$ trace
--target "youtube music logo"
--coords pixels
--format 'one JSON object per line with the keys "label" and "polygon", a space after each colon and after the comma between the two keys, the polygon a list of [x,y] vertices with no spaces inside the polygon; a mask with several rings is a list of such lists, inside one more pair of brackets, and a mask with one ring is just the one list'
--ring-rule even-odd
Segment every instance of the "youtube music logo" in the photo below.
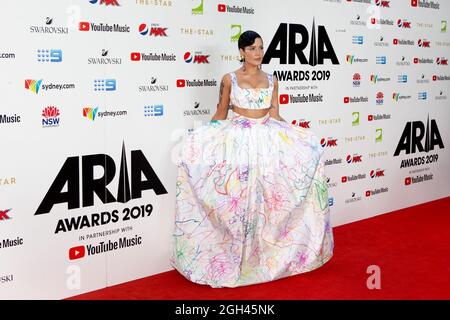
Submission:
{"label": "youtube music logo", "polygon": [[78,247],[73,247],[69,249],[69,258],[70,260],[74,260],[82,258],[85,256],[85,247],[83,246],[76,246]]}
{"label": "youtube music logo", "polygon": [[279,98],[279,103],[281,104],[285,104],[289,103],[289,98],[288,94],[281,94]]}
{"label": "youtube music logo", "polygon": [[79,25],[79,30],[82,31],[88,31],[90,30],[90,26],[89,22],[80,22]]}
{"label": "youtube music logo", "polygon": [[140,61],[141,59],[141,53],[137,52],[132,52],[130,57],[131,59],[131,61]]}

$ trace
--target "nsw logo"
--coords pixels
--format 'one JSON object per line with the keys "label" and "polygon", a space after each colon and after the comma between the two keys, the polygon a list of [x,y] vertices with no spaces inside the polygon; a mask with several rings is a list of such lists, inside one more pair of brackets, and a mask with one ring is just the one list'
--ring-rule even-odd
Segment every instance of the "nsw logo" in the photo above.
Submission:
{"label": "nsw logo", "polygon": [[59,126],[60,120],[59,115],[60,117],[60,112],[58,108],[54,106],[48,106],[42,110],[42,118],[43,116],[42,122],[42,126],[45,127],[55,127]]}

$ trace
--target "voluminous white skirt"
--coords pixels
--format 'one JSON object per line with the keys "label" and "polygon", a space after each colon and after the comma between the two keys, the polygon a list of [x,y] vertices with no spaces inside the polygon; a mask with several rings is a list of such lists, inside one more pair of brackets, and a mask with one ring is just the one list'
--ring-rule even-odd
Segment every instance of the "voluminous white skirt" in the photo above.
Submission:
{"label": "voluminous white skirt", "polygon": [[216,287],[235,287],[265,282],[310,271],[323,265],[332,257],[334,244],[329,215],[327,183],[324,171],[323,147],[312,131],[276,120],[269,115],[256,119],[233,113],[233,117],[227,120],[213,121],[192,131],[183,145],[178,170],[176,190],[176,212],[171,265],[191,281]]}

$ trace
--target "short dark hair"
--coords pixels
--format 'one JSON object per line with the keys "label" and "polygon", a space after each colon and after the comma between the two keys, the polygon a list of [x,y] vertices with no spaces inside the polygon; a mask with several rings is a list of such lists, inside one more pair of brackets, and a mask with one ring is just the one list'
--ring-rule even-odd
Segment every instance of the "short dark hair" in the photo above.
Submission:
{"label": "short dark hair", "polygon": [[[245,48],[246,47],[251,45],[255,43],[256,38],[260,38],[262,41],[262,37],[256,32],[251,30],[247,30],[241,34],[238,40],[238,48],[244,50]],[[243,62],[243,60],[239,61],[242,62]]]}

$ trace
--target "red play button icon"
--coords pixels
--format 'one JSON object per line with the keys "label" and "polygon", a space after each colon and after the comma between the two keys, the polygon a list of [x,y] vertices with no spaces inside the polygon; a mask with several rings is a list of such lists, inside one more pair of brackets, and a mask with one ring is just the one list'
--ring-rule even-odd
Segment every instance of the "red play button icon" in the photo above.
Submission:
{"label": "red play button icon", "polygon": [[344,175],[341,179],[342,183],[348,182],[347,181],[347,177],[345,176]]}
{"label": "red play button icon", "polygon": [[282,104],[287,104],[289,102],[289,98],[288,94],[281,94],[279,98],[279,103]]}
{"label": "red play button icon", "polygon": [[411,179],[412,178],[408,177],[406,178],[405,179],[405,185],[410,185],[411,183]]}
{"label": "red play button icon", "polygon": [[223,4],[218,4],[218,11],[221,12],[225,12],[226,10],[226,6]]}
{"label": "red play button icon", "polygon": [[368,121],[372,121],[373,119],[373,115],[368,115]]}
{"label": "red play button icon", "polygon": [[433,81],[436,81],[437,77],[436,75],[433,75],[433,79],[432,77]]}
{"label": "red play button icon", "polygon": [[90,29],[90,27],[89,22],[80,22],[79,25],[79,30],[82,31],[89,31]]}
{"label": "red play button icon", "polygon": [[138,52],[132,52],[131,55],[131,61],[140,61],[141,59],[141,54]]}
{"label": "red play button icon", "polygon": [[344,103],[349,103],[349,97],[344,97]]}
{"label": "red play button icon", "polygon": [[366,192],[365,194],[367,198],[368,197],[370,196],[370,191],[369,190],[367,191]]}
{"label": "red play button icon", "polygon": [[393,39],[393,44],[396,45],[398,44],[398,39]]}
{"label": "red play button icon", "polygon": [[411,6],[413,7],[417,7],[417,0],[411,0]]}
{"label": "red play button icon", "polygon": [[177,87],[185,87],[186,85],[186,81],[183,79],[177,79],[176,84]]}
{"label": "red play button icon", "polygon": [[414,58],[414,64],[417,64],[418,62],[418,58]]}
{"label": "red play button icon", "polygon": [[83,258],[85,255],[85,247],[83,246],[76,246],[78,247],[73,247],[69,249],[69,259],[72,260]]}

